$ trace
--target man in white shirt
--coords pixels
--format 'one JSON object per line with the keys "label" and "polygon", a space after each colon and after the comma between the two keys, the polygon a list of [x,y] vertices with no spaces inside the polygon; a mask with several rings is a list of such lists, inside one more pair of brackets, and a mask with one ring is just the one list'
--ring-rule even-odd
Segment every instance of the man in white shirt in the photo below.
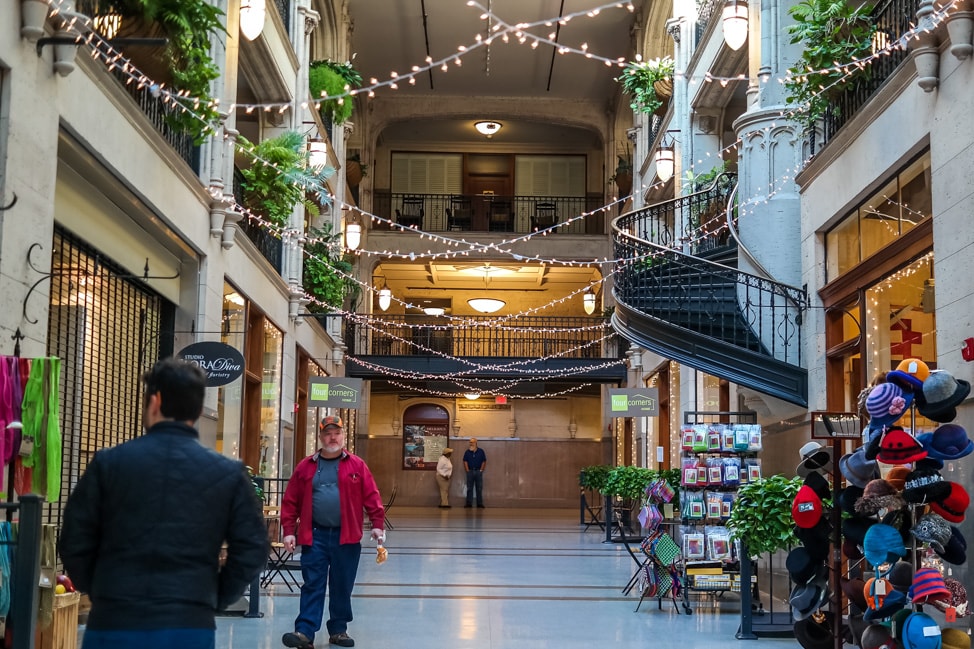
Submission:
{"label": "man in white shirt", "polygon": [[453,448],[447,447],[443,449],[437,464],[436,477],[440,493],[440,508],[450,508],[449,499],[449,487],[452,475],[453,467],[451,459]]}

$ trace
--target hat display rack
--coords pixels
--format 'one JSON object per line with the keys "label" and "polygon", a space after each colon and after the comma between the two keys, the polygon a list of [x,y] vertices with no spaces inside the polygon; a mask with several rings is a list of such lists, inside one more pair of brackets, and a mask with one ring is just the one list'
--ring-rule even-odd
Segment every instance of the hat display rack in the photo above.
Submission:
{"label": "hat display rack", "polygon": [[[818,513],[808,489],[797,497],[793,511],[800,538],[829,520],[827,536],[833,546],[813,568],[801,552],[789,557],[789,574],[809,582],[821,578],[822,565],[828,558],[828,593],[821,608],[799,621],[817,601],[809,604],[806,587],[793,602],[806,607],[796,614],[795,636],[805,649],[841,649],[844,642],[865,649],[895,646],[901,649],[970,649],[970,632],[955,627],[970,614],[966,586],[952,576],[953,568],[966,563],[966,542],[957,525],[964,520],[971,500],[963,485],[945,479],[974,451],[974,442],[963,428],[954,422],[957,408],[970,393],[970,384],[943,370],[932,370],[920,359],[906,359],[884,377],[884,381],[866,390],[864,406],[869,418],[861,436],[851,431],[859,428],[859,414],[812,412],[812,439],[830,439],[834,457],[841,453],[830,494],[833,506]],[[806,471],[806,485],[817,494],[822,482]],[[923,431],[918,430],[921,417],[934,423]],[[809,443],[802,451],[804,465],[807,453],[817,453]],[[851,439],[862,443],[849,452],[845,448]],[[826,474],[824,465],[811,471]]]}

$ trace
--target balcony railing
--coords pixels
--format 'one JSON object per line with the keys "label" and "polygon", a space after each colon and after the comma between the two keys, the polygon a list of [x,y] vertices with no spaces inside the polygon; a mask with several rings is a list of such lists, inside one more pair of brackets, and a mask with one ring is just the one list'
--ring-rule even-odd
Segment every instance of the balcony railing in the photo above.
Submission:
{"label": "balcony railing", "polygon": [[[603,201],[601,195],[572,197],[556,196],[507,196],[495,195],[409,194],[377,190],[374,195],[374,214],[395,223],[429,232],[463,231],[468,232],[506,232],[523,234],[545,229],[601,207]],[[600,211],[551,230],[555,234],[604,234],[604,214]],[[375,229],[383,229],[380,223]]]}
{"label": "balcony railing", "polygon": [[455,326],[443,318],[420,315],[360,315],[346,319],[346,344],[350,345],[349,353],[356,355],[415,356],[446,355],[456,357],[563,358],[584,359],[614,357],[617,344],[607,336],[611,333],[608,317],[520,317],[505,324],[499,324],[496,316],[467,316],[462,319],[463,326]]}
{"label": "balcony railing", "polygon": [[283,22],[288,36],[291,36],[290,19],[290,14],[291,0],[274,0],[274,3]]}
{"label": "balcony railing", "polygon": [[[822,141],[817,145],[819,149],[829,142],[844,124],[852,118],[871,98],[908,56],[908,52],[901,49],[889,50],[888,55],[874,58],[864,74],[834,100],[830,103],[822,120]],[[905,33],[911,30],[916,21],[916,12],[919,7],[919,0],[888,0],[877,5],[871,15],[871,19],[876,28],[874,41],[883,45],[895,43]],[[816,153],[816,143],[813,135],[811,145],[812,153]]]}
{"label": "balcony railing", "polygon": [[[274,236],[258,224],[252,223],[245,216],[239,223],[239,227],[278,273],[282,272],[283,246],[282,240]],[[244,197],[242,187],[243,178],[239,170],[235,168],[233,178],[233,193],[236,204],[244,205]]]}

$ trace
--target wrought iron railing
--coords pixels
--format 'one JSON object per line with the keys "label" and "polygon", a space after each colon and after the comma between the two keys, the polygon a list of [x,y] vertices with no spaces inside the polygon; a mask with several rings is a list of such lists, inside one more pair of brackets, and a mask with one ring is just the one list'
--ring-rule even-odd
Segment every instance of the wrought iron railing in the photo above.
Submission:
{"label": "wrought iron railing", "polygon": [[617,344],[610,337],[609,318],[595,316],[585,317],[550,317],[530,316],[514,318],[508,323],[499,323],[496,316],[464,316],[460,327],[447,318],[422,315],[357,315],[346,318],[345,340],[351,355],[418,356],[443,355],[458,357],[492,357],[533,358],[550,357],[584,359],[613,357]]}
{"label": "wrought iron railing", "polygon": [[[414,227],[427,232],[440,232],[455,231],[480,232],[497,231],[523,234],[548,228],[553,224],[564,224],[549,231],[554,234],[605,234],[603,211],[597,211],[603,202],[601,195],[569,197],[561,196],[523,196],[439,194],[413,194],[377,190],[374,194],[373,212],[378,216],[406,227]],[[377,230],[385,226],[381,222],[374,225]],[[584,213],[590,213],[582,219],[575,218]]]}
{"label": "wrought iron railing", "polygon": [[290,15],[291,0],[274,0],[275,5],[284,25],[288,35],[291,36]]}
{"label": "wrought iron railing", "polygon": [[[816,144],[821,148],[831,140],[843,125],[862,109],[878,90],[893,73],[908,57],[908,52],[903,49],[889,50],[888,55],[874,58],[863,74],[852,84],[829,104],[822,119],[822,140],[817,144],[812,133],[811,152],[816,153]],[[916,22],[916,12],[920,4],[919,0],[887,0],[876,5],[871,15],[871,20],[876,28],[874,43],[884,47],[898,41],[902,35],[910,31]]]}
{"label": "wrought iron railing", "polygon": [[[245,216],[238,224],[240,229],[255,246],[262,255],[278,273],[282,273],[283,249],[283,243],[281,239],[276,237],[259,224],[253,223]],[[234,199],[238,205],[245,205],[242,185],[243,177],[239,170],[235,168],[233,178],[233,191]]]}
{"label": "wrought iron railing", "polygon": [[695,27],[695,44],[699,45],[710,22],[716,16],[720,15],[720,8],[724,5],[724,0],[697,0],[697,19]]}
{"label": "wrought iron railing", "polygon": [[[644,207],[621,216],[613,222],[622,232],[665,248],[674,248],[689,241],[695,254],[727,242],[727,230],[725,224],[725,210],[728,197],[733,189],[735,178],[734,174],[721,174],[705,189],[670,200]],[[681,233],[678,240],[677,232]]]}

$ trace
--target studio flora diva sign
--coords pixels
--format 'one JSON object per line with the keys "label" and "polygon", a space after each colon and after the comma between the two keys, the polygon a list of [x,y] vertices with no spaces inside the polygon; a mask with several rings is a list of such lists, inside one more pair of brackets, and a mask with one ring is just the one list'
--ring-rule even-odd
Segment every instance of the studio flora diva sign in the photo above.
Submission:
{"label": "studio flora diva sign", "polygon": [[244,358],[240,352],[231,346],[220,342],[211,341],[191,344],[178,352],[177,357],[197,365],[207,374],[207,387],[216,387],[229,384],[241,376],[244,370]]}

